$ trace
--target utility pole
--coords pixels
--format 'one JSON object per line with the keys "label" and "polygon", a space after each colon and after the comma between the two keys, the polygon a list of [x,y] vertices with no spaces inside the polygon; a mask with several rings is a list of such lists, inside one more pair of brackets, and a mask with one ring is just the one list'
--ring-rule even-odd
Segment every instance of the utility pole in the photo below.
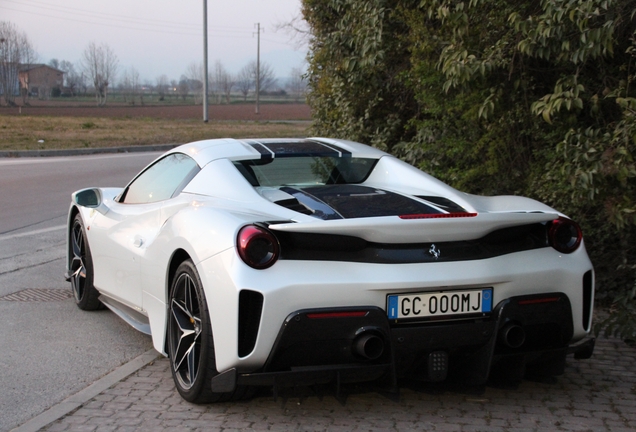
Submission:
{"label": "utility pole", "polygon": [[256,74],[256,101],[255,114],[259,114],[260,90],[260,34],[261,32],[260,23],[257,23],[257,51]]}
{"label": "utility pole", "polygon": [[208,42],[207,19],[207,0],[203,0],[203,41],[204,51],[203,55],[204,59],[203,96],[203,121],[208,123]]}

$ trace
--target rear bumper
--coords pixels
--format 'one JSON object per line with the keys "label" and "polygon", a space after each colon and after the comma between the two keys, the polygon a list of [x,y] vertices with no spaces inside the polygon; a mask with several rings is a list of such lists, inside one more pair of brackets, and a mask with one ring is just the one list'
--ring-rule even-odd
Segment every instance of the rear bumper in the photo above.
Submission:
{"label": "rear bumper", "polygon": [[566,354],[573,354],[576,359],[590,358],[594,348],[594,339],[585,339],[577,344],[571,345],[573,333],[571,305],[567,296],[561,293],[551,293],[510,298],[498,304],[490,315],[458,321],[399,324],[390,322],[383,309],[375,307],[356,307],[302,310],[290,314],[282,325],[271,353],[265,365],[258,371],[243,374],[231,368],[212,379],[213,390],[219,392],[232,391],[236,385],[249,385],[283,387],[319,384],[373,381],[381,379],[388,388],[396,389],[398,378],[403,377],[435,382],[449,380],[471,385],[483,384],[488,380],[494,365],[501,364],[509,369],[514,364],[519,376],[536,365],[556,375],[562,373]]}

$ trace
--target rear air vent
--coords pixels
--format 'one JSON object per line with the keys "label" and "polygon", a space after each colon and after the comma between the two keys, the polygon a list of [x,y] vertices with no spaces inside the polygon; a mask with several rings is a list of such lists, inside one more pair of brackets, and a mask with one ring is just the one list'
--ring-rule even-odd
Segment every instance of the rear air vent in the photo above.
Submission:
{"label": "rear air vent", "polygon": [[587,331],[589,330],[590,322],[590,316],[592,307],[593,285],[593,274],[592,269],[584,274],[583,281],[583,319],[582,324],[584,329]]}
{"label": "rear air vent", "polygon": [[239,329],[238,351],[239,357],[244,357],[248,355],[253,351],[258,333],[259,328],[263,302],[263,294],[249,290],[242,290],[239,295],[239,315],[238,319]]}

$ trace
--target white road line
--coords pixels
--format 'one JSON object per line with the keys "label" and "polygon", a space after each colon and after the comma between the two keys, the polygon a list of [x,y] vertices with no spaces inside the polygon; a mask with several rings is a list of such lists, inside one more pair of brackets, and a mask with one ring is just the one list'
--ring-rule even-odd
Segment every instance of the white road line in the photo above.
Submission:
{"label": "white road line", "polygon": [[29,236],[41,234],[54,231],[65,229],[66,225],[57,226],[21,233],[2,235],[0,235],[0,241],[16,238]]}

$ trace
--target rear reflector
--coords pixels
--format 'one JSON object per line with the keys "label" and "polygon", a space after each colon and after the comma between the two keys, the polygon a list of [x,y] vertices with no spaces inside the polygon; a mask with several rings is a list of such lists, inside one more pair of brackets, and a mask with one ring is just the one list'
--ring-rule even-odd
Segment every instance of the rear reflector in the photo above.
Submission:
{"label": "rear reflector", "polygon": [[402,219],[424,219],[445,218],[458,218],[475,217],[479,214],[475,213],[438,213],[436,214],[418,214],[400,215],[399,217]]}
{"label": "rear reflector", "polygon": [[330,312],[312,313],[308,313],[306,316],[311,319],[339,318],[358,317],[363,317],[367,315],[368,311],[339,311],[337,312]]}
{"label": "rear reflector", "polygon": [[546,297],[542,298],[536,298],[532,299],[522,300],[517,303],[520,305],[526,305],[533,304],[548,303],[555,302],[559,301],[559,297]]}

